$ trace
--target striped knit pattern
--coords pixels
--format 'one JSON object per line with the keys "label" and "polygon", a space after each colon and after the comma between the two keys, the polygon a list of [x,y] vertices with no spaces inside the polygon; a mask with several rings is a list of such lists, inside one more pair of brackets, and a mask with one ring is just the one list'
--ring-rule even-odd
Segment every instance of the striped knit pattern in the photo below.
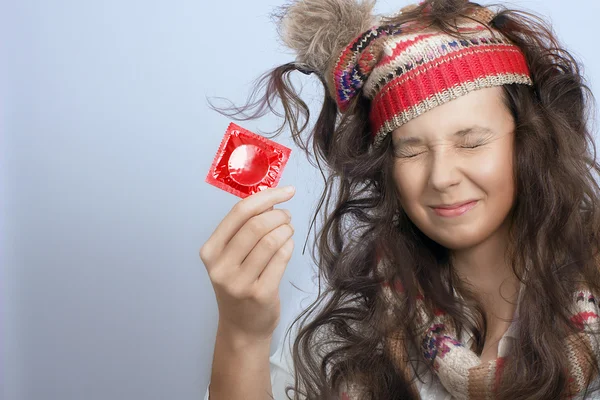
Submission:
{"label": "striped knit pattern", "polygon": [[461,39],[416,24],[400,26],[382,26],[374,27],[357,38],[342,51],[332,71],[335,98],[341,111],[346,111],[350,103],[361,91],[365,97],[371,100],[370,122],[374,145],[378,145],[388,133],[429,110],[474,90],[514,83],[532,85],[529,69],[522,51],[498,31],[488,26],[494,15],[488,8],[474,7],[469,14],[480,23],[469,20],[461,21],[458,25]]}
{"label": "striped knit pattern", "polygon": [[[417,302],[418,313],[417,324],[432,320],[421,336],[421,352],[423,359],[432,362],[434,372],[447,391],[455,398],[461,400],[495,399],[494,394],[502,379],[502,373],[506,360],[503,356],[482,365],[478,356],[460,342],[455,328],[449,316],[439,309],[431,311],[426,309],[423,297],[418,297]],[[589,383],[588,378],[592,368],[590,362],[598,362],[590,358],[589,349],[594,354],[600,354],[600,345],[597,338],[589,332],[600,329],[598,298],[586,289],[576,291],[573,297],[574,303],[572,320],[580,330],[578,334],[566,337],[565,346],[570,363],[569,378],[571,393],[576,394],[585,389]],[[388,338],[387,346],[391,358],[396,364],[397,370],[410,382],[411,376],[406,354],[406,350],[400,336]],[[382,293],[390,303],[394,299],[392,291],[403,291],[402,285],[398,283],[391,285],[386,281],[382,288]],[[383,268],[381,262],[379,268]]]}
{"label": "striped knit pattern", "polygon": [[338,67],[333,70],[333,79],[336,83],[336,91],[335,95],[340,109],[346,110],[349,103],[358,93],[371,72],[377,61],[376,46],[372,45],[375,39],[400,33],[398,28],[391,26],[383,26],[381,27],[374,27],[357,38],[344,49],[339,58],[337,63]]}

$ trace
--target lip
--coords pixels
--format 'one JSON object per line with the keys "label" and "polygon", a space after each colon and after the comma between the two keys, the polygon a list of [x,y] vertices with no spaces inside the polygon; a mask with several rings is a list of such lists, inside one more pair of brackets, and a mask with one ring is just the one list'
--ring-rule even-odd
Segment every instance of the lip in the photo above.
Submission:
{"label": "lip", "polygon": [[477,205],[478,200],[472,200],[454,205],[439,207],[431,207],[437,215],[444,217],[454,217],[459,216],[464,214]]}
{"label": "lip", "polygon": [[463,205],[476,201],[478,201],[474,199],[473,199],[462,202],[448,205],[437,205],[431,206],[432,208],[445,209],[452,209],[457,208]]}

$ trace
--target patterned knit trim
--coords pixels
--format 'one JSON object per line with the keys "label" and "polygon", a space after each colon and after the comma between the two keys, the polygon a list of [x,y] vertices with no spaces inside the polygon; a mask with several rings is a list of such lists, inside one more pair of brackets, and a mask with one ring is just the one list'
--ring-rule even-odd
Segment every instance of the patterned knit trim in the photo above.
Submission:
{"label": "patterned knit trim", "polygon": [[468,387],[466,393],[461,395],[460,399],[486,399],[484,400],[492,399],[491,395],[492,391],[489,390],[490,387],[494,387],[498,368],[498,364],[497,359],[470,369],[468,373]]}
{"label": "patterned knit trim", "polygon": [[391,357],[397,373],[409,384],[409,390],[412,394],[412,398],[417,398],[419,392],[417,388],[414,376],[405,342],[401,336],[396,335],[386,339],[387,350]]}
{"label": "patterned knit trim", "polygon": [[586,347],[590,345],[589,341],[587,341],[585,335],[576,335],[578,336],[568,338],[565,348],[568,357],[571,374],[569,385],[570,391],[574,394],[579,392],[579,388],[583,388],[585,385],[586,379],[591,370],[586,359]]}
{"label": "patterned knit trim", "polygon": [[[365,91],[367,95],[373,96],[377,90],[384,85],[375,86],[379,81],[387,75],[387,69],[395,69],[392,65],[397,66],[412,62],[419,58],[425,58],[429,57],[432,61],[434,55],[441,56],[445,53],[442,48],[442,45],[446,45],[447,51],[451,51],[465,47],[471,47],[467,44],[461,44],[461,39],[452,36],[433,29],[429,29],[413,34],[408,34],[393,36],[386,39],[383,48],[383,52],[379,61],[377,68],[369,78],[365,85]],[[492,38],[496,36],[491,34],[489,30],[482,26],[475,26],[468,28],[459,28],[459,32],[461,32],[464,39],[481,37],[488,38]],[[447,45],[452,42],[456,42],[452,47]]]}
{"label": "patterned knit trim", "polygon": [[[477,76],[472,75],[494,74],[509,72],[527,73],[528,69],[524,59],[519,49],[512,46],[485,47],[474,49],[463,49],[454,53],[445,55],[435,62],[423,64],[403,75],[397,77],[380,90],[372,101],[376,103],[391,90],[398,90],[397,86],[402,86],[415,80],[415,78],[424,79],[423,74],[427,74],[432,71],[440,73],[452,73],[452,76],[440,76],[441,82],[449,87],[453,85]],[[438,79],[429,82],[429,89],[440,89]],[[505,60],[511,56],[514,60]],[[472,76],[463,76],[470,73]],[[478,65],[472,64],[478,61]],[[431,75],[426,78],[432,79]],[[420,80],[421,84],[426,83]]]}
{"label": "patterned knit trim", "polygon": [[[447,35],[436,35],[426,40],[429,42],[426,47],[423,42],[412,43],[406,49],[398,48],[394,50],[386,48],[386,50],[394,51],[393,55],[386,60],[382,59],[377,69],[375,69],[365,84],[364,90],[367,97],[372,98],[387,84],[397,77],[419,68],[420,66],[438,62],[442,60],[450,54],[457,53],[464,49],[468,49],[487,47],[493,47],[499,45],[509,45],[514,48],[506,39],[498,38],[491,35],[487,30],[476,37],[468,39],[457,39]],[[406,53],[399,57],[397,53],[399,50]],[[488,33],[488,35],[483,35],[483,33]]]}
{"label": "patterned knit trim", "polygon": [[[414,32],[408,32],[404,31],[402,35],[392,36],[386,40],[386,53],[382,57],[381,62],[386,63],[405,53],[410,54],[415,53],[410,50],[410,46],[416,44],[420,43],[427,46],[430,38],[434,37],[451,38],[451,40],[458,40],[457,38],[447,34],[434,28],[426,27],[424,29]],[[468,23],[457,27],[457,31],[461,36],[466,38],[470,36],[483,34],[481,32],[489,32],[493,29],[476,23]]]}
{"label": "patterned knit trim", "polygon": [[[570,318],[582,332],[574,337],[567,338],[566,349],[571,369],[571,378],[569,384],[572,393],[575,394],[583,390],[587,385],[588,378],[592,371],[592,366],[590,362],[598,363],[597,355],[600,354],[600,338],[594,336],[591,332],[586,333],[586,329],[600,330],[600,318],[598,308],[598,299],[589,291],[584,289],[579,291],[575,294],[576,313]],[[595,360],[589,358],[589,350],[596,356]]]}
{"label": "patterned knit trim", "polygon": [[[365,32],[355,39],[343,50],[338,58],[332,71],[332,78],[335,88],[335,97],[339,108],[343,111],[347,108],[350,101],[356,95],[363,85],[377,61],[376,56],[368,51],[370,46],[376,39],[390,35],[400,34],[401,30],[398,26],[386,25],[372,28]],[[368,59],[368,63],[358,61],[363,60]]]}
{"label": "patterned knit trim", "polygon": [[[352,41],[341,53],[336,62],[331,74],[335,89],[335,97],[339,108],[344,112],[351,100],[365,84],[369,83],[371,72],[379,71],[379,66],[383,66],[389,62],[390,57],[384,55],[382,59],[378,59],[380,55],[378,49],[374,51],[370,47],[376,40],[386,37],[390,37],[390,41],[385,43],[385,50],[392,53],[399,43],[407,41],[421,41],[430,36],[440,36],[440,32],[432,30],[426,30],[422,27],[414,33],[409,33],[416,27],[390,25],[376,26],[365,32]],[[489,30],[480,24],[474,23],[466,23],[457,30],[466,34],[485,30]],[[444,34],[443,36],[448,36],[448,42],[454,44],[456,39]],[[467,46],[469,45],[463,41],[458,41]],[[372,86],[368,92],[372,92]]]}

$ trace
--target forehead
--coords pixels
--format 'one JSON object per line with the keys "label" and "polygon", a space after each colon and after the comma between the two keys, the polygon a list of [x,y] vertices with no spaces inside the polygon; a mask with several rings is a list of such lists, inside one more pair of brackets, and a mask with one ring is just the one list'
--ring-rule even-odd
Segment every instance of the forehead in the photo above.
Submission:
{"label": "forehead", "polygon": [[501,87],[492,87],[473,91],[434,108],[411,120],[392,132],[394,144],[414,144],[429,140],[435,140],[445,138],[461,138],[471,135],[489,134],[495,132],[504,131],[513,120],[512,115],[504,103],[503,91]]}

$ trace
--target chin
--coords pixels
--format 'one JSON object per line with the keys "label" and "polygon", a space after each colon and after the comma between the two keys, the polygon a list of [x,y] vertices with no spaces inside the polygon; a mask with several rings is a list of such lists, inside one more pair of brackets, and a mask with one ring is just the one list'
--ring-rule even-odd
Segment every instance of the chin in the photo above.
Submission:
{"label": "chin", "polygon": [[462,250],[474,247],[485,240],[490,235],[477,229],[462,229],[459,227],[454,227],[451,231],[441,232],[434,230],[435,233],[430,234],[425,233],[427,236],[442,246],[452,250]]}
{"label": "chin", "polygon": [[481,242],[476,240],[470,241],[461,240],[461,238],[454,238],[447,241],[435,241],[449,250],[456,251],[464,250],[475,247],[477,244]]}

